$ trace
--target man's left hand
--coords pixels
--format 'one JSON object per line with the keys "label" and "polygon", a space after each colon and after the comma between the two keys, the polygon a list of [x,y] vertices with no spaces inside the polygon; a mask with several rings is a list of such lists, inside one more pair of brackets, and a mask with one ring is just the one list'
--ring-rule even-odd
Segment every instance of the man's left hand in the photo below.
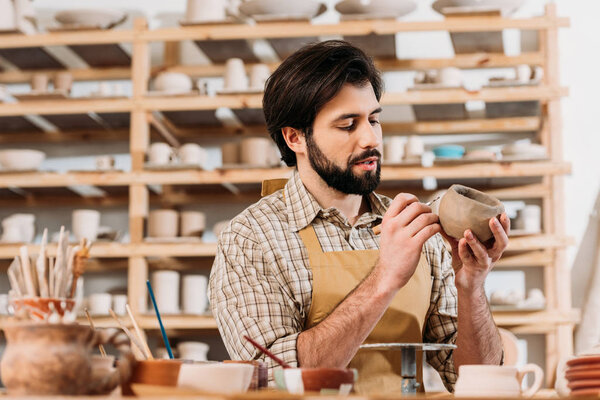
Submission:
{"label": "man's left hand", "polygon": [[463,239],[457,240],[448,236],[443,231],[442,234],[452,247],[452,262],[455,273],[455,283],[458,289],[469,291],[483,289],[486,276],[500,258],[508,245],[508,234],[510,230],[510,220],[504,212],[499,218],[490,218],[489,225],[494,237],[494,243],[492,248],[488,249],[475,237],[471,230],[465,230]]}

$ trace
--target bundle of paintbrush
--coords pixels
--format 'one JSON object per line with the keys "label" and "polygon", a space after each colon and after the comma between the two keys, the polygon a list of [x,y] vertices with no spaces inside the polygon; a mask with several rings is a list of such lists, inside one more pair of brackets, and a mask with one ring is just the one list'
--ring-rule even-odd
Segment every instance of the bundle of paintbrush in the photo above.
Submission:
{"label": "bundle of paintbrush", "polygon": [[67,311],[72,311],[74,304],[74,296],[78,278],[83,274],[89,254],[90,247],[84,238],[78,245],[72,246],[68,243],[69,234],[62,226],[55,256],[49,258],[47,246],[47,230],[44,231],[39,253],[32,258],[27,246],[21,246],[19,254],[8,267],[8,277],[11,285],[10,298],[11,303],[15,310],[15,315],[23,317],[24,315],[36,319],[46,319],[52,313],[57,313],[61,316]]}

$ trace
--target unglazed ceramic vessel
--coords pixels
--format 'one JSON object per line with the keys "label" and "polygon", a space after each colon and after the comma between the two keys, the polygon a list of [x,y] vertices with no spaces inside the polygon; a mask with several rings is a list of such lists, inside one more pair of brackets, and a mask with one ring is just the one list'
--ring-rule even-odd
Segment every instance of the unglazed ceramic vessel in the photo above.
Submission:
{"label": "unglazed ceramic vessel", "polygon": [[[0,366],[3,382],[10,395],[77,395],[108,394],[122,382],[129,379],[135,360],[131,351],[129,341],[125,333],[118,329],[92,330],[89,326],[73,324],[52,324],[32,322],[7,323],[3,328],[6,334],[7,344]],[[92,350],[96,345],[110,343],[119,349],[121,356],[118,369],[105,368],[107,366],[93,361]]]}
{"label": "unglazed ceramic vessel", "polygon": [[[459,369],[459,376],[455,386],[455,396],[460,397],[531,397],[539,390],[543,382],[543,372],[541,368],[534,364],[528,364],[521,367],[486,365],[462,365]],[[534,373],[534,382],[528,389],[522,390],[522,384],[523,380],[528,373]]]}
{"label": "unglazed ceramic vessel", "polygon": [[439,209],[439,216],[441,225],[446,234],[456,239],[463,238],[465,230],[470,229],[477,238],[483,243],[493,238],[493,234],[489,226],[489,220],[498,216],[504,212],[504,207],[502,203],[495,198],[477,190],[461,185],[452,185],[441,199]]}
{"label": "unglazed ceramic vessel", "polygon": [[334,390],[340,390],[343,384],[352,386],[357,378],[357,371],[354,369],[332,368],[290,368],[286,369],[278,369],[274,370],[274,376],[277,386],[281,389],[287,390],[291,393],[300,394],[305,391],[318,392],[325,389]]}

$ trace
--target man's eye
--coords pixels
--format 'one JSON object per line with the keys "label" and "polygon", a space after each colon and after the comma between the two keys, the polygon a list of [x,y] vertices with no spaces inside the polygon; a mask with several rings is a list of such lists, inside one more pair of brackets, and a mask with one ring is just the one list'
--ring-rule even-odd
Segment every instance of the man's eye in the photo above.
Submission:
{"label": "man's eye", "polygon": [[381,123],[377,120],[370,120],[370,124],[373,125],[374,125]]}
{"label": "man's eye", "polygon": [[338,128],[345,131],[352,131],[355,127],[355,123],[350,124],[352,125],[340,127]]}

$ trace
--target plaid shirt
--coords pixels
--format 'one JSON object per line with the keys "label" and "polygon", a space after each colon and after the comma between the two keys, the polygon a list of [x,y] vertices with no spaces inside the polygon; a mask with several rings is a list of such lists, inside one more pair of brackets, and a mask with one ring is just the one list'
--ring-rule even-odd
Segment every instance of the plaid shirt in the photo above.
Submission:
{"label": "plaid shirt", "polygon": [[[244,334],[250,336],[292,366],[297,366],[297,337],[304,329],[311,305],[312,277],[307,250],[297,232],[312,223],[324,252],[337,251],[379,249],[379,237],[373,233],[371,227],[378,224],[391,202],[389,198],[372,193],[368,197],[372,211],[364,213],[352,227],[345,217],[335,208],[322,209],[303,184],[296,170],[285,187],[285,199],[281,190],[260,200],[235,217],[220,235],[216,257],[211,272],[209,287],[210,302],[223,340],[232,359],[260,359],[266,363],[270,372],[276,364],[243,339]],[[433,343],[455,343],[457,332],[457,296],[450,256],[440,235],[435,235],[424,244],[424,252],[431,267],[432,289],[428,313],[422,341]],[[438,370],[447,388],[451,390],[457,377],[451,351],[426,352],[428,363]]]}

